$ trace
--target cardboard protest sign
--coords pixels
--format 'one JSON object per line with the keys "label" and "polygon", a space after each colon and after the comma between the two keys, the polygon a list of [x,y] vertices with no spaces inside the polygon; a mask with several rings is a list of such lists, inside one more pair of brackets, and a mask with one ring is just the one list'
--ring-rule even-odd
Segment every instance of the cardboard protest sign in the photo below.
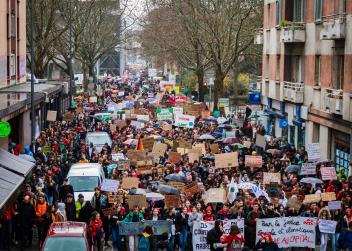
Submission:
{"label": "cardboard protest sign", "polygon": [[149,121],[150,119],[149,115],[138,115],[137,113],[136,119],[142,121]]}
{"label": "cardboard protest sign", "polygon": [[171,232],[171,224],[169,221],[165,220],[159,220],[155,221],[151,220],[145,220],[147,221],[139,222],[119,222],[119,235],[125,236],[136,235],[141,235],[146,227],[147,226],[151,226],[153,230],[153,235],[161,235],[165,233],[167,234]]}
{"label": "cardboard protest sign", "polygon": [[337,210],[341,209],[341,206],[342,202],[340,201],[329,201],[328,204],[328,208],[331,210]]}
{"label": "cardboard protest sign", "polygon": [[118,165],[118,169],[121,170],[126,170],[130,169],[130,165],[131,161],[129,160],[119,160],[117,164]]}
{"label": "cardboard protest sign", "polygon": [[117,191],[119,187],[119,181],[110,179],[104,179],[101,185],[101,191],[112,192],[117,192]]}
{"label": "cardboard protest sign", "polygon": [[199,154],[204,154],[202,155],[206,154],[205,144],[203,143],[199,144],[197,144],[192,147],[192,149],[196,149],[201,153]]}
{"label": "cardboard protest sign", "polygon": [[334,201],[336,200],[336,196],[335,192],[324,192],[326,193],[321,193],[321,199],[324,201]]}
{"label": "cardboard protest sign", "polygon": [[265,148],[266,146],[266,141],[264,136],[263,135],[257,134],[256,136],[256,140],[255,144],[260,147]]}
{"label": "cardboard protest sign", "polygon": [[224,203],[226,200],[226,193],[225,189],[221,188],[210,188],[210,189],[206,191],[204,197],[204,201],[207,203],[205,204],[212,203]]}
{"label": "cardboard protest sign", "polygon": [[300,200],[297,198],[293,197],[289,199],[288,199],[287,203],[287,207],[289,208],[293,208],[297,211],[301,208],[302,204]]}
{"label": "cardboard protest sign", "polygon": [[321,167],[320,170],[322,178],[322,180],[337,180],[336,170],[335,167]]}
{"label": "cardboard protest sign", "polygon": [[109,194],[108,197],[108,202],[109,204],[113,204],[115,203],[119,204],[123,202],[123,195],[117,195]]}
{"label": "cardboard protest sign", "polygon": [[319,161],[321,158],[321,151],[320,144],[318,143],[311,143],[313,144],[308,144],[307,150],[308,156],[308,160],[311,161]]}
{"label": "cardboard protest sign", "polygon": [[210,145],[210,147],[211,153],[216,154],[220,153],[219,147],[217,143],[214,143]]}
{"label": "cardboard protest sign", "polygon": [[137,168],[140,167],[150,167],[150,169],[153,165],[153,159],[151,158],[149,159],[139,160],[135,162],[135,164]]}
{"label": "cardboard protest sign", "polygon": [[158,108],[157,110],[156,108],[157,119],[160,121],[169,120],[173,120],[173,109],[171,108]]}
{"label": "cardboard protest sign", "polygon": [[132,126],[139,130],[144,128],[145,127],[145,123],[139,121],[133,120],[132,120],[130,124]]}
{"label": "cardboard protest sign", "polygon": [[256,223],[256,244],[260,238],[260,233],[270,232],[273,237],[273,241],[277,244],[279,248],[302,247],[312,248],[315,249],[316,222],[316,218],[300,217],[282,217],[278,218],[258,219]]}
{"label": "cardboard protest sign", "polygon": [[63,121],[69,122],[73,122],[74,121],[74,117],[75,117],[73,113],[69,112],[68,112],[64,114],[63,117]]}
{"label": "cardboard protest sign", "polygon": [[138,186],[140,182],[139,183],[139,178],[135,177],[123,177],[122,181],[121,188],[125,190],[128,190],[132,188],[138,188]]}
{"label": "cardboard protest sign", "polygon": [[149,137],[145,138],[142,138],[141,140],[143,145],[143,149],[149,152],[151,152],[153,148],[155,140],[153,137]]}
{"label": "cardboard protest sign", "polygon": [[303,202],[304,203],[306,204],[315,202],[316,203],[320,201],[321,199],[321,198],[320,194],[308,194],[307,196],[306,194]]}
{"label": "cardboard protest sign", "polygon": [[263,163],[262,156],[255,156],[249,155],[245,155],[245,166],[252,167],[262,167]]}
{"label": "cardboard protest sign", "polygon": [[147,207],[148,205],[148,204],[146,200],[146,196],[144,195],[129,195],[128,198],[128,205],[130,209],[132,209],[136,206],[140,207],[138,208]]}
{"label": "cardboard protest sign", "polygon": [[48,110],[47,113],[47,121],[56,121],[57,117],[57,111]]}
{"label": "cardboard protest sign", "polygon": [[147,157],[147,153],[146,151],[130,150],[127,153],[127,157],[132,161],[145,160]]}
{"label": "cardboard protest sign", "polygon": [[215,154],[215,167],[218,168],[238,167],[238,153],[236,152],[230,152],[232,153]]}
{"label": "cardboard protest sign", "polygon": [[315,163],[302,163],[300,175],[315,175],[316,173],[316,167]]}
{"label": "cardboard protest sign", "polygon": [[199,157],[200,157],[199,153],[188,153],[189,163],[194,163],[195,161],[199,161]]}
{"label": "cardboard protest sign", "polygon": [[177,164],[182,161],[181,155],[177,152],[170,152],[169,154],[168,161],[171,163]]}
{"label": "cardboard protest sign", "polygon": [[195,116],[185,115],[179,114],[175,114],[174,119],[175,119],[174,124],[176,126],[186,128],[193,128],[194,126],[195,120]]}
{"label": "cardboard protest sign", "polygon": [[166,207],[172,207],[179,208],[181,205],[181,200],[179,195],[164,195],[164,202]]}
{"label": "cardboard protest sign", "polygon": [[319,229],[321,233],[323,233],[334,234],[336,229],[337,222],[336,221],[320,219],[319,222]]}
{"label": "cardboard protest sign", "polygon": [[252,143],[251,141],[243,141],[243,147],[246,148],[250,148]]}
{"label": "cardboard protest sign", "polygon": [[178,147],[188,149],[192,149],[192,142],[190,141],[183,140],[179,140],[178,143]]}
{"label": "cardboard protest sign", "polygon": [[189,198],[193,196],[195,194],[202,191],[199,187],[197,182],[193,182],[191,183],[186,185],[184,189],[184,191],[185,195]]}
{"label": "cardboard protest sign", "polygon": [[281,184],[281,173],[276,173],[264,172],[263,175],[263,184],[265,184],[276,183]]}
{"label": "cardboard protest sign", "polygon": [[166,152],[168,147],[167,144],[162,143],[158,142],[154,142],[152,150],[152,154],[153,153],[158,156],[164,156],[165,152]]}
{"label": "cardboard protest sign", "polygon": [[177,148],[176,150],[178,154],[179,153],[180,155],[184,155],[187,154],[190,149],[181,148]]}
{"label": "cardboard protest sign", "polygon": [[[193,250],[196,251],[210,251],[210,244],[207,243],[207,235],[210,230],[214,228],[215,221],[195,221],[193,225],[192,240]],[[244,220],[243,218],[241,219],[235,219],[231,220],[223,221],[223,224],[224,234],[228,234],[230,233],[230,229],[232,225],[237,225],[243,237],[244,235]],[[242,250],[241,246],[238,250]]]}
{"label": "cardboard protest sign", "polygon": [[152,168],[148,167],[137,167],[136,173],[138,174],[136,175],[141,175],[152,174]]}
{"label": "cardboard protest sign", "polygon": [[183,192],[185,188],[185,184],[182,182],[171,181],[167,182],[167,185],[171,186],[181,191],[182,192]]}
{"label": "cardboard protest sign", "polygon": [[97,103],[97,97],[95,96],[91,97],[89,97],[89,103]]}

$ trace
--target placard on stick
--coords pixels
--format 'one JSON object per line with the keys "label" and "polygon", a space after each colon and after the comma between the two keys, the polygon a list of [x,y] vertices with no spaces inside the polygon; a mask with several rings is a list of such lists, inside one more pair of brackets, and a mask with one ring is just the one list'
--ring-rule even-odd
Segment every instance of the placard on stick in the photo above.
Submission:
{"label": "placard on stick", "polygon": [[171,181],[169,181],[168,183],[167,181],[167,185],[171,186],[181,191],[182,192],[183,192],[185,188],[185,184],[181,182]]}
{"label": "placard on stick", "polygon": [[57,111],[48,110],[47,113],[47,121],[56,121],[57,117]]}
{"label": "placard on stick", "polygon": [[262,158],[262,156],[255,156],[249,155],[245,155],[245,166],[252,167],[262,167],[263,163]]}
{"label": "placard on stick", "polygon": [[321,199],[321,198],[320,194],[307,194],[309,195],[305,195],[305,197],[303,203],[307,204],[308,203],[316,203],[320,201]]}
{"label": "placard on stick", "polygon": [[193,182],[191,183],[186,185],[184,189],[184,192],[187,197],[190,198],[195,194],[202,191],[199,187],[197,182]]}
{"label": "placard on stick", "polygon": [[266,141],[264,136],[259,134],[257,134],[256,137],[256,142],[255,144],[260,147],[265,148],[266,146]]}
{"label": "placard on stick", "polygon": [[101,189],[102,191],[111,192],[117,192],[119,185],[119,181],[117,180],[108,179],[104,179],[101,185]]}
{"label": "placard on stick", "polygon": [[226,193],[225,189],[221,188],[210,188],[210,189],[206,191],[204,197],[204,202],[205,200],[206,204],[208,203],[224,203],[225,201],[225,197]]}
{"label": "placard on stick", "polygon": [[141,139],[143,146],[143,147],[146,151],[151,152],[153,148],[155,140],[153,137],[147,137],[149,138],[145,138]]}
{"label": "placard on stick", "polygon": [[264,172],[263,175],[263,184],[265,184],[276,183],[281,184],[281,174],[279,173],[274,173]]}
{"label": "placard on stick", "polygon": [[162,143],[158,142],[154,142],[153,149],[152,148],[152,153],[156,154],[158,156],[164,156],[165,152],[166,152],[168,147],[167,144]]}
{"label": "placard on stick", "polygon": [[215,154],[215,167],[218,168],[238,167],[238,154],[237,152],[233,152],[231,153]]}
{"label": "placard on stick", "polygon": [[336,200],[336,196],[335,192],[326,192],[321,194],[321,199],[324,201],[334,201]]}
{"label": "placard on stick", "polygon": [[336,170],[335,167],[321,167],[320,170],[321,172],[322,180],[337,180]]}
{"label": "placard on stick", "polygon": [[128,198],[128,205],[130,209],[132,209],[136,206],[140,207],[138,208],[147,207],[148,205],[148,204],[146,200],[146,196],[144,195],[129,195]]}
{"label": "placard on stick", "polygon": [[316,167],[315,163],[302,163],[300,175],[315,175],[316,173]]}
{"label": "placard on stick", "polygon": [[138,188],[139,182],[139,178],[135,177],[124,177],[122,180],[121,188],[127,190],[131,189],[132,188]]}

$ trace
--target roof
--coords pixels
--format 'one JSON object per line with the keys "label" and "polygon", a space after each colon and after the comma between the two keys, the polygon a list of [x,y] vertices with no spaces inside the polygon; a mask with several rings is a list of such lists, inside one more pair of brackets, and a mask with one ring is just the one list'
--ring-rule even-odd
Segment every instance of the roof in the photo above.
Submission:
{"label": "roof", "polygon": [[8,152],[2,149],[0,149],[0,166],[10,171],[23,177],[26,177],[31,171],[35,164],[19,157]]}
{"label": "roof", "polygon": [[55,222],[57,223],[52,223],[48,232],[48,236],[85,236],[86,229],[87,227],[86,223],[80,222]]}
{"label": "roof", "polygon": [[[60,82],[52,81],[54,82],[46,83],[40,83],[34,84],[34,92],[39,93],[53,94],[62,90],[63,86]],[[31,91],[31,83],[25,83],[21,84],[15,85],[8,86],[10,87],[0,89],[0,92],[5,93],[3,92],[10,93],[30,93]]]}

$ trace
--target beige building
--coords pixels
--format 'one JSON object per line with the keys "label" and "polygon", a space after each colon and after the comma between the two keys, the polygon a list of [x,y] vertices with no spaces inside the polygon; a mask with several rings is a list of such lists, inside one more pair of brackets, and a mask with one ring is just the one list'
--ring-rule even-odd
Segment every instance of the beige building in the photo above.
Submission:
{"label": "beige building", "polygon": [[263,64],[261,81],[262,103],[266,111],[270,116],[263,122],[268,132],[276,137],[287,136],[290,143],[296,146],[319,142],[322,150],[322,158],[334,160],[338,166],[348,167],[351,160],[352,140],[352,0],[264,0],[264,13],[263,28],[259,30],[255,38],[255,43],[263,46]]}

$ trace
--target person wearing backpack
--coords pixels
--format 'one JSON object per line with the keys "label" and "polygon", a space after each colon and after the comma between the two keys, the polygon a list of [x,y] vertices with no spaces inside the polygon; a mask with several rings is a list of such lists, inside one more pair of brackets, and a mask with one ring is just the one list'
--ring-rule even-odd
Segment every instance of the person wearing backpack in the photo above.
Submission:
{"label": "person wearing backpack", "polygon": [[338,239],[338,247],[345,250],[352,251],[352,220],[348,225],[348,229],[342,233],[340,235]]}
{"label": "person wearing backpack", "polygon": [[138,245],[138,251],[149,251],[153,250],[153,231],[151,226],[146,226],[144,231],[143,232],[143,233],[139,240]]}
{"label": "person wearing backpack", "polygon": [[211,245],[210,246],[210,250],[213,251],[223,251],[223,248],[215,248],[214,245],[216,243],[220,243],[220,239],[223,234],[224,230],[223,229],[223,222],[219,220],[217,220],[216,222],[215,220],[215,225],[213,229],[210,230],[207,234],[207,244]]}
{"label": "person wearing backpack", "polygon": [[223,235],[220,239],[221,243],[226,244],[227,244],[227,251],[242,251],[244,248],[244,242],[245,242],[244,238],[239,229],[237,225],[232,225],[230,229],[230,234],[226,235]]}

